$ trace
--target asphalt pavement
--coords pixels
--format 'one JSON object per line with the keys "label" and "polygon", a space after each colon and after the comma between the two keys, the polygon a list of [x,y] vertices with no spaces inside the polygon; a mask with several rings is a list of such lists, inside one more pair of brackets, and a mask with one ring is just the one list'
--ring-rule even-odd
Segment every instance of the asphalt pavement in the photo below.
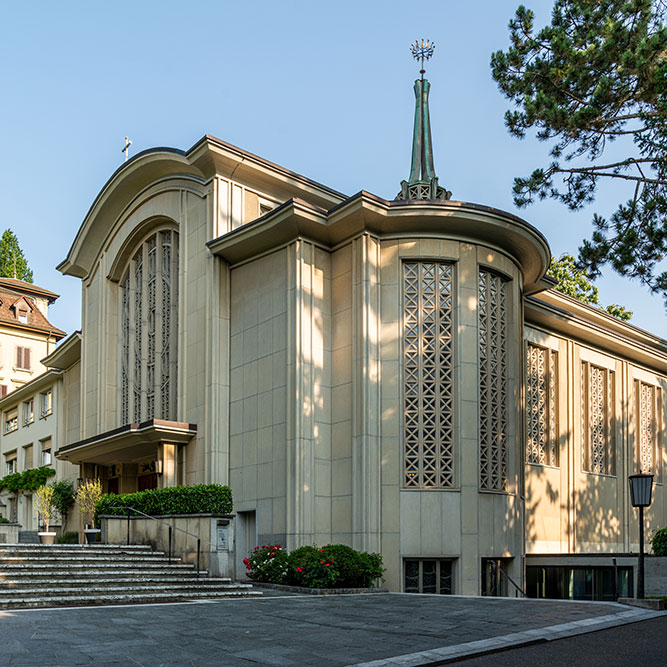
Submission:
{"label": "asphalt pavement", "polygon": [[[664,630],[664,613],[625,607],[619,604],[473,597],[378,593],[362,595],[310,596],[298,595],[171,604],[0,611],[0,667],[93,665],[100,666],[207,666],[296,665],[326,667],[397,665],[408,666],[436,664],[477,653],[613,627],[643,619],[658,618]],[[560,642],[547,641],[533,649],[555,646]]]}

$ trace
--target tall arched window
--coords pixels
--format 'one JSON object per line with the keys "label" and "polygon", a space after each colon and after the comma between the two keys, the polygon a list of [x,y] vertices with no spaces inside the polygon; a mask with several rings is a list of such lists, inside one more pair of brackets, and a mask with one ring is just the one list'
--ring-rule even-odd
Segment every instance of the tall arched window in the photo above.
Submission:
{"label": "tall arched window", "polygon": [[121,281],[121,401],[121,424],[144,421],[153,418],[176,420],[176,385],[178,290],[178,233],[173,230],[162,230],[147,238],[135,252]]}

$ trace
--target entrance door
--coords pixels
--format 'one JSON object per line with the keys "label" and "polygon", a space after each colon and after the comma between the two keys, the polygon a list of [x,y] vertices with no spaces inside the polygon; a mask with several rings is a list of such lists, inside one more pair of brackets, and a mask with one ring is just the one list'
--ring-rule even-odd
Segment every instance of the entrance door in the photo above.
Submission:
{"label": "entrance door", "polygon": [[107,493],[112,494],[118,494],[119,486],[119,478],[118,477],[114,478],[107,479]]}
{"label": "entrance door", "polygon": [[243,561],[257,544],[256,521],[256,513],[253,509],[252,511],[241,511],[237,512],[236,558],[236,578],[241,580],[245,579],[246,568]]}
{"label": "entrance door", "polygon": [[141,491],[158,488],[158,477],[156,473],[149,473],[151,474],[142,475],[138,477],[138,490]]}

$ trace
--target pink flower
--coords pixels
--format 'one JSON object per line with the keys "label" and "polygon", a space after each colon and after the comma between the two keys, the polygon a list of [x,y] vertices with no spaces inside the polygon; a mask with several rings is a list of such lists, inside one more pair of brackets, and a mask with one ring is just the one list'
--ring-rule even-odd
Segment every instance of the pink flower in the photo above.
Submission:
{"label": "pink flower", "polygon": [[325,567],[329,567],[330,565],[330,563],[325,563],[325,565],[324,563]]}
{"label": "pink flower", "polygon": [[296,570],[299,573],[301,573],[303,569],[302,567],[297,567]]}

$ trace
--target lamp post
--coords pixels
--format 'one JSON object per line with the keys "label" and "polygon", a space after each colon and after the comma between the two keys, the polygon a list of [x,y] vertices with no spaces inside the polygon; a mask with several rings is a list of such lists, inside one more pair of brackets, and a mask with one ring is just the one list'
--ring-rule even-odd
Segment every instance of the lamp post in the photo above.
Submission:
{"label": "lamp post", "polygon": [[631,503],[633,507],[639,508],[639,550],[637,596],[639,599],[644,598],[644,524],[643,513],[644,507],[650,506],[652,499],[653,474],[639,473],[641,474],[630,475],[628,479],[630,488]]}

